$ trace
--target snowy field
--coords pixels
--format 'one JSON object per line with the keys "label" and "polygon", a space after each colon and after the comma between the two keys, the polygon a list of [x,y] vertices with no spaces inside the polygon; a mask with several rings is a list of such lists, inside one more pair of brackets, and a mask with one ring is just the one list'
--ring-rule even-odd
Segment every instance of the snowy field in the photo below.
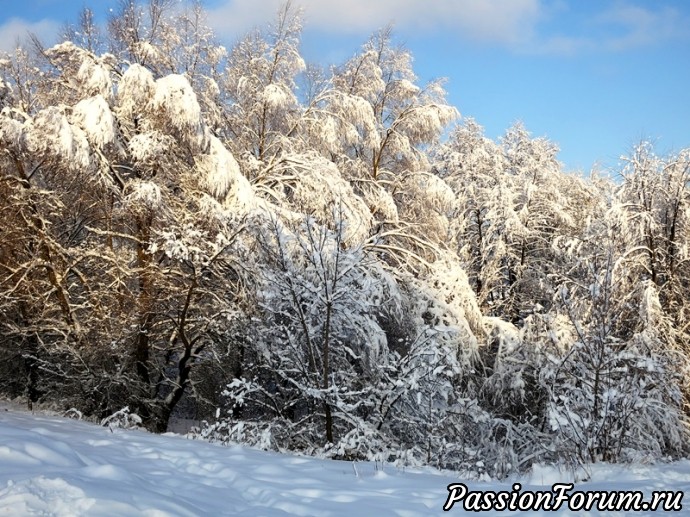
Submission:
{"label": "snowy field", "polygon": [[[463,482],[446,473],[412,471],[371,464],[321,460],[259,451],[241,447],[223,447],[170,435],[158,436],[139,431],[113,430],[63,418],[31,414],[0,403],[0,515],[91,516],[207,516],[230,515],[253,516],[306,515],[321,516],[353,515],[357,517],[394,515],[399,516],[442,515],[448,484]],[[575,490],[643,490],[647,499],[653,490],[686,491],[690,486],[690,461],[654,467],[641,465],[625,468],[602,465],[592,468],[590,482],[576,484]],[[551,484],[570,481],[567,474],[540,467],[529,479],[520,480],[524,489],[551,490]],[[470,490],[510,490],[515,479],[500,483],[467,483]],[[457,503],[447,515],[463,514],[462,505]],[[518,510],[483,514],[519,515]]]}

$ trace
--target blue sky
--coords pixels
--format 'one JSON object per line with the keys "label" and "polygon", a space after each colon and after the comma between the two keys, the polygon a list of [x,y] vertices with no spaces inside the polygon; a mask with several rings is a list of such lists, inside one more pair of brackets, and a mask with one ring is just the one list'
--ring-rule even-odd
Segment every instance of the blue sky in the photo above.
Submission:
{"label": "blue sky", "polygon": [[[680,0],[292,0],[306,8],[303,53],[308,60],[337,65],[353,54],[374,30],[393,22],[395,38],[413,53],[415,70],[421,81],[439,77],[448,77],[449,100],[465,116],[474,117],[486,130],[487,136],[496,138],[515,121],[521,120],[535,136],[545,136],[561,145],[560,159],[569,170],[589,171],[595,163],[604,169],[617,166],[618,157],[642,138],[654,140],[660,153],[690,147],[690,1]],[[80,8],[88,5],[101,19],[117,0],[27,0],[20,2],[4,0],[0,17],[0,49],[8,50],[29,29],[50,44],[64,22],[76,20]],[[282,0],[205,0],[210,22],[225,45],[231,45],[246,29],[271,21]]]}

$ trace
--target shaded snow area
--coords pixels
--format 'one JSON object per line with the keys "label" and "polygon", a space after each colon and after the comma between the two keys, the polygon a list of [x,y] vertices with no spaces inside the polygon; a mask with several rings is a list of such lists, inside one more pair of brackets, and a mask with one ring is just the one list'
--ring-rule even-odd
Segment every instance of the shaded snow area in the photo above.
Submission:
{"label": "shaded snow area", "polygon": [[[387,515],[406,516],[440,515],[448,493],[447,484],[461,482],[447,473],[407,471],[390,466],[314,459],[259,451],[236,446],[223,447],[172,435],[152,435],[144,432],[105,428],[86,423],[54,417],[39,416],[0,407],[0,515],[99,516],[149,516],[236,515],[253,516],[306,515],[321,516],[354,515],[358,517]],[[686,490],[690,485],[690,462],[685,461],[654,467],[641,465],[630,467],[595,466],[589,482],[576,484],[576,490],[643,490],[647,499],[653,490]],[[530,479],[522,480],[523,489],[550,490],[551,484],[567,481],[567,475],[548,468],[537,468]],[[467,483],[470,490],[510,490],[515,480],[498,483]],[[520,515],[519,511],[483,512],[484,515]],[[460,502],[448,514],[464,514]],[[539,512],[545,516],[554,512]]]}

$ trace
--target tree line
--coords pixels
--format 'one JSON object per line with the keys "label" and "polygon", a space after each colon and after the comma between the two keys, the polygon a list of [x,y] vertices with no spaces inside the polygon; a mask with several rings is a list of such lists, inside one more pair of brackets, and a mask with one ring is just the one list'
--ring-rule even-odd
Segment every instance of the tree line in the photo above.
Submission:
{"label": "tree line", "polygon": [[597,461],[658,460],[686,455],[690,312],[690,149],[660,157],[647,141],[635,146],[613,180],[593,173],[587,178],[563,171],[556,145],[516,124],[495,141],[484,136],[481,126],[447,103],[442,81],[419,84],[409,51],[396,45],[390,29],[378,31],[346,62],[327,69],[304,61],[300,54],[301,14],[286,3],[272,23],[248,33],[229,50],[220,45],[206,23],[203,7],[160,0],[124,0],[102,27],[88,9],[63,30],[64,42],[46,49],[37,38],[0,59],[0,393],[104,419],[129,407],[151,431],[164,432],[174,417],[209,421],[194,436],[339,458],[393,461],[454,469],[476,477],[503,477],[542,461],[574,466]]}

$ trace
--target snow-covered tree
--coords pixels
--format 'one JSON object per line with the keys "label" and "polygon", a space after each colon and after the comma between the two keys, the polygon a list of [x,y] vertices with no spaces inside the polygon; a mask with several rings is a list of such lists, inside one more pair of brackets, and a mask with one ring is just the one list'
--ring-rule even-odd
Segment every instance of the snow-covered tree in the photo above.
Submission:
{"label": "snow-covered tree", "polygon": [[470,278],[481,307],[494,307],[501,300],[503,293],[502,287],[506,276],[508,240],[515,228],[520,226],[514,210],[515,194],[511,178],[504,174],[505,159],[498,145],[483,135],[483,129],[472,119],[468,119],[455,128],[448,141],[436,153],[435,169],[456,194],[451,225],[451,241]]}
{"label": "snow-covered tree", "polygon": [[37,41],[0,59],[0,366],[0,394],[77,408],[86,416],[106,422],[122,419],[162,432],[174,414],[217,419],[200,432],[209,439],[238,440],[277,450],[289,448],[336,458],[382,460],[455,469],[473,477],[501,477],[526,470],[535,460],[571,463],[655,459],[687,452],[688,347],[689,325],[688,195],[689,151],[658,157],[649,144],[640,145],[624,163],[621,183],[563,173],[554,144],[515,124],[495,143],[469,118],[446,134],[459,112],[447,104],[441,81],[420,86],[408,51],[396,46],[390,29],[376,33],[348,62],[330,69],[305,63],[299,52],[301,14],[286,3],[271,26],[251,32],[227,52],[215,39],[200,5],[160,0],[126,0],[118,4],[106,28],[97,26],[90,10],[64,32],[68,40],[46,49]]}
{"label": "snow-covered tree", "polygon": [[393,45],[391,28],[376,32],[363,47],[361,51],[335,72],[333,83],[336,92],[329,98],[329,111],[337,119],[332,123],[335,127],[344,123],[352,135],[351,139],[340,141],[338,153],[356,162],[353,172],[357,179],[392,180],[391,174],[429,169],[424,150],[425,146],[435,142],[447,125],[457,117],[457,110],[446,104],[442,81],[435,81],[424,87],[416,85],[417,79],[412,68],[412,55],[406,50]]}
{"label": "snow-covered tree", "polygon": [[388,305],[395,304],[389,277],[371,265],[361,247],[346,247],[344,222],[341,211],[335,211],[335,231],[308,219],[289,226],[274,218],[268,220],[260,235],[265,262],[258,297],[262,320],[255,349],[248,353],[252,358],[244,373],[246,382],[237,386],[250,392],[243,397],[248,407],[243,414],[253,416],[260,410],[260,419],[268,419],[269,428],[275,426],[276,439],[287,440],[300,448],[337,441],[351,426],[351,413],[356,413],[358,406],[366,406],[366,380],[388,354],[386,337],[378,322]]}
{"label": "snow-covered tree", "polygon": [[305,65],[298,48],[301,35],[302,23],[300,12],[294,10],[288,1],[281,9],[274,24],[265,31],[256,29],[239,41],[230,51],[222,85],[226,100],[226,112],[222,132],[231,141],[234,149],[249,154],[247,158],[253,176],[263,174],[263,169],[290,147],[287,138],[294,126],[296,117],[300,111],[295,91],[296,75],[305,69]]}
{"label": "snow-covered tree", "polygon": [[642,258],[638,272],[641,278],[650,280],[658,289],[661,306],[671,318],[675,328],[682,333],[676,337],[676,346],[683,347],[682,343],[687,341],[688,335],[687,320],[690,315],[686,293],[690,261],[689,249],[687,245],[690,229],[688,204],[690,172],[690,154],[687,149],[664,158],[656,155],[650,143],[644,142],[635,148],[631,156],[624,159],[625,166],[622,172],[623,182],[617,194],[617,198],[621,204],[621,218],[628,244]]}
{"label": "snow-covered tree", "polygon": [[[32,196],[48,196],[54,209],[47,211],[34,204],[30,222],[37,230],[29,257],[12,267],[6,289],[40,289],[49,303],[38,317],[43,328],[53,326],[55,338],[40,345],[50,354],[64,354],[68,362],[51,368],[52,375],[72,384],[85,399],[96,405],[88,410],[108,411],[131,400],[151,428],[164,429],[171,411],[189,384],[189,370],[200,358],[214,320],[232,310],[237,289],[227,266],[227,250],[233,246],[238,222],[252,206],[253,194],[233,157],[207,127],[195,93],[186,78],[174,74],[155,79],[151,71],[132,63],[123,74],[113,54],[96,55],[67,41],[43,52],[50,67],[36,91],[36,106],[30,114],[12,107],[2,114],[3,144],[15,181]],[[176,236],[194,234],[194,253],[166,245]],[[28,316],[14,331],[24,335],[33,316]],[[213,276],[214,295],[205,287]],[[171,369],[177,372],[177,380],[168,379]]]}
{"label": "snow-covered tree", "polygon": [[556,340],[557,346],[545,347],[541,381],[549,393],[547,424],[555,434],[554,452],[565,461],[572,464],[601,461],[631,461],[642,455],[649,459],[657,459],[681,453],[685,447],[684,430],[686,418],[683,413],[678,364],[679,354],[667,346],[672,324],[661,308],[656,287],[648,280],[639,280],[631,276],[636,258],[632,249],[621,255],[619,245],[625,237],[616,221],[615,214],[609,214],[608,220],[593,223],[599,230],[596,241],[579,263],[583,271],[571,281],[563,284],[558,293],[560,310],[568,318],[560,323],[567,338]]}

